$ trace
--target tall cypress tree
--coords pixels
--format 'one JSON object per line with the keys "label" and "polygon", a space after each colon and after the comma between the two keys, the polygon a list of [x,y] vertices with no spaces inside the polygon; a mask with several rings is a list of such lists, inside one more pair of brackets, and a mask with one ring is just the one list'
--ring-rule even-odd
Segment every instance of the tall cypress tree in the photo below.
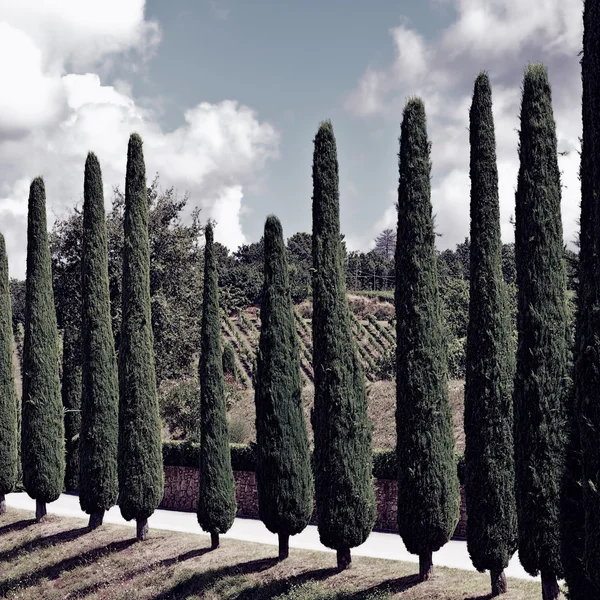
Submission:
{"label": "tall cypress tree", "polygon": [[205,258],[203,304],[201,331],[201,347],[199,365],[199,377],[201,390],[199,496],[197,511],[198,521],[203,530],[211,533],[211,543],[213,550],[219,546],[219,534],[226,532],[233,523],[237,510],[235,483],[231,463],[226,415],[222,365],[221,336],[218,295],[218,276],[213,244],[213,227],[209,222],[205,229]]}
{"label": "tall cypress tree", "polygon": [[63,490],[65,469],[64,425],[58,364],[58,333],[52,285],[51,263],[47,232],[45,187],[42,177],[37,177],[31,182],[28,211],[26,296],[25,315],[25,334],[23,354],[22,434],[21,455],[24,487],[28,494],[36,500],[36,518],[39,522],[46,515],[46,503],[56,500]]}
{"label": "tall cypress tree", "polygon": [[119,505],[123,517],[127,520],[136,519],[138,540],[146,539],[148,531],[147,520],[161,501],[163,493],[163,479],[161,427],[156,387],[151,319],[150,290],[150,259],[148,235],[148,205],[144,158],[140,136],[134,133],[129,138],[126,176],[125,199],[122,305],[122,321],[118,363],[119,383],[119,431],[118,454]]}
{"label": "tall cypress tree", "polygon": [[107,235],[101,169],[97,158],[91,151],[87,157],[85,166],[84,187],[82,258],[82,368],[80,462],[80,503],[83,510],[90,515],[89,525],[92,529],[102,524],[104,513],[116,503],[118,492],[117,455],[119,420],[118,372],[111,321],[108,269],[108,256]]}
{"label": "tall cypress tree", "polygon": [[255,391],[257,446],[257,481],[260,518],[270,531],[279,535],[279,559],[287,558],[289,551],[289,536],[301,532],[309,522],[313,506],[313,484],[308,439],[302,401],[299,346],[294,318],[285,248],[281,224],[275,216],[269,216],[265,224],[264,241],[264,287],[261,305],[261,327],[257,365],[257,378]]}
{"label": "tall cypress tree", "polygon": [[[569,593],[574,599],[594,597],[590,591],[594,585],[596,597],[600,595],[600,403],[598,396],[600,381],[600,247],[600,210],[598,178],[600,173],[600,7],[597,2],[585,0],[583,13],[582,102],[583,129],[581,157],[581,218],[578,305],[575,352],[574,388],[575,392],[570,412],[572,428],[567,461],[567,471],[563,512],[564,533],[563,538],[565,577],[569,586]],[[576,424],[580,427],[580,439],[576,434]]]}
{"label": "tall cypress tree", "polygon": [[490,81],[486,73],[480,73],[475,82],[470,117],[471,236],[470,251],[470,297],[466,352],[466,372],[464,425],[466,440],[465,457],[466,461],[467,545],[474,566],[481,571],[490,570],[493,596],[504,593],[506,589],[505,569],[517,546],[517,529],[514,487],[514,458],[512,388],[514,372],[510,317],[502,271],[502,250],[495,138]]}
{"label": "tall cypress tree", "polygon": [[223,373],[230,373],[234,381],[236,381],[238,376],[237,369],[235,361],[235,354],[232,346],[230,343],[226,343],[223,349],[222,361],[223,369]]}
{"label": "tall cypress tree", "polygon": [[526,68],[523,85],[519,150],[520,164],[516,196],[516,216],[515,245],[518,293],[518,346],[514,393],[516,484],[520,562],[532,576],[541,572],[544,599],[557,598],[559,591],[556,579],[562,575],[560,551],[560,490],[564,461],[564,400],[567,376],[567,332],[565,302],[566,275],[563,254],[563,237],[560,207],[561,199],[560,175],[557,157],[557,141],[551,101],[551,90],[546,70],[542,65],[534,64]]}
{"label": "tall cypress tree", "polygon": [[75,491],[79,489],[79,446],[81,422],[81,342],[78,328],[71,323],[64,328],[63,337],[62,388],[62,401],[64,409],[66,462],[65,477],[65,482],[64,486],[66,491]]}
{"label": "tall cypress tree", "polygon": [[454,454],[454,441],[448,392],[447,362],[438,288],[434,230],[430,194],[430,145],[427,135],[425,108],[420,98],[409,99],[404,109],[400,139],[398,205],[398,224],[396,254],[396,284],[395,298],[397,321],[397,406],[396,410],[398,470],[398,524],[400,534],[408,551],[419,556],[420,580],[430,579],[433,571],[432,553],[442,547],[450,538],[458,522],[459,510],[459,491]]}
{"label": "tall cypress tree", "polygon": [[325,546],[336,549],[339,569],[347,568],[351,560],[350,549],[364,543],[375,522],[375,500],[372,476],[372,425],[368,417],[364,374],[358,358],[352,333],[346,294],[339,216],[339,181],[336,143],[331,122],[325,121],[320,125],[314,141],[313,174],[313,358],[315,395],[313,415],[315,478],[315,491],[320,539]]}
{"label": "tall cypress tree", "polygon": [[18,427],[17,398],[14,379],[12,359],[13,355],[13,338],[11,300],[7,257],[4,236],[0,233],[0,514],[6,512],[5,495],[13,490],[17,480],[18,468]]}

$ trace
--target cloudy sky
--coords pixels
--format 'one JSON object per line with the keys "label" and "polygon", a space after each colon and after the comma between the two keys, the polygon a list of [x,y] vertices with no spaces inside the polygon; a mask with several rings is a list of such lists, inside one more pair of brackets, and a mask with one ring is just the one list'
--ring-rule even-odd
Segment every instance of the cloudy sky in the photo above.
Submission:
{"label": "cloudy sky", "polygon": [[486,69],[492,80],[499,164],[503,238],[511,241],[517,168],[517,133],[522,73],[528,62],[544,62],[551,78],[563,183],[563,219],[567,243],[576,235],[579,202],[578,153],[581,124],[580,99],[581,0],[424,0],[420,2],[392,2],[388,0],[307,0],[293,3],[276,0],[50,0],[3,0],[0,4],[0,227],[7,240],[11,276],[24,277],[27,196],[31,179],[40,173],[46,180],[49,224],[82,200],[84,157],[92,149],[102,162],[107,205],[114,185],[123,187],[128,135],[137,130],[143,137],[148,177],[159,172],[162,186],[189,192],[192,204],[217,221],[216,238],[231,248],[259,239],[266,215],[273,212],[281,218],[287,238],[297,231],[310,231],[312,141],[320,120],[331,118],[337,138],[340,169],[342,228],[351,249],[368,249],[376,233],[395,224],[398,138],[403,105],[409,96],[420,95],[425,102],[432,148],[432,198],[441,248],[451,247],[469,234],[468,111],[474,77]]}

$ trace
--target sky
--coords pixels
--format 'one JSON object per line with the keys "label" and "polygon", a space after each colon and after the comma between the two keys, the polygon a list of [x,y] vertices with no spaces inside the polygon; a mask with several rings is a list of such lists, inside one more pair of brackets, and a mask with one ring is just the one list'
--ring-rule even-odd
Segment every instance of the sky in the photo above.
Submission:
{"label": "sky", "polygon": [[408,98],[419,95],[425,104],[432,149],[432,201],[440,249],[452,247],[469,235],[469,167],[468,114],[475,76],[482,70],[488,71],[492,84],[497,146],[503,240],[512,242],[522,73],[529,62],[541,62],[549,68],[563,187],[562,210],[565,242],[571,245],[577,236],[580,194],[578,176],[581,123],[581,89],[579,56],[582,33],[582,0],[427,0],[418,2],[381,0],[307,0],[293,3],[274,0],[74,0],[2,0],[0,8],[0,227],[6,239],[11,277],[25,276],[27,198],[31,180],[41,174],[46,182],[48,226],[82,203],[84,161],[89,150],[96,153],[101,163],[107,210],[114,186],[124,187],[128,135],[136,130],[143,138],[148,182],[158,173],[161,187],[189,194],[189,208],[202,207],[201,218],[216,220],[215,237],[231,249],[260,239],[267,214],[280,217],[286,238],[298,231],[311,231],[312,162],[313,140],[320,121],[331,118],[337,141],[340,176],[341,227],[350,250],[369,250],[377,233],[395,226],[398,173],[398,139],[403,108]]}

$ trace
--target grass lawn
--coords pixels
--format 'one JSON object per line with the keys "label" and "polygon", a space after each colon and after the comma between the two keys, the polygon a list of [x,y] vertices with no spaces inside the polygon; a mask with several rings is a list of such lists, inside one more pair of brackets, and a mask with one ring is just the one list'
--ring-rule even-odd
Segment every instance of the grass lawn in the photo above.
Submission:
{"label": "grass lawn", "polygon": [[[335,570],[335,554],[291,549],[289,560],[280,563],[275,560],[276,547],[223,539],[220,549],[208,551],[209,537],[152,530],[148,541],[139,543],[134,540],[135,528],[107,525],[94,532],[87,532],[84,521],[51,516],[42,524],[35,524],[32,513],[10,509],[8,513],[0,518],[0,597],[27,599],[151,599],[268,600],[382,600],[392,598],[419,600],[470,600],[489,598],[488,575],[448,569],[438,568],[432,581],[418,585],[415,578],[416,564],[356,557],[350,570],[339,574]],[[538,583],[509,579],[510,592],[503,599],[508,600],[541,598],[541,589]]]}

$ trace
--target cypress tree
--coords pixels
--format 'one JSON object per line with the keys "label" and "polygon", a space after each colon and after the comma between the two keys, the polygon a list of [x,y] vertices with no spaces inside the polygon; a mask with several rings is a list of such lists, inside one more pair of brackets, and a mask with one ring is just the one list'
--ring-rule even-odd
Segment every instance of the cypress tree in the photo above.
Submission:
{"label": "cypress tree", "polygon": [[0,515],[6,512],[5,495],[13,490],[17,480],[18,472],[18,425],[17,398],[13,373],[13,338],[11,300],[7,257],[4,236],[0,233]]}
{"label": "cypress tree", "polygon": [[65,470],[64,421],[58,366],[58,333],[52,285],[51,263],[47,232],[45,187],[42,177],[37,177],[32,182],[30,188],[28,212],[25,323],[25,334],[23,354],[22,434],[21,454],[24,488],[36,502],[36,520],[41,521],[46,513],[46,503],[55,501],[63,490]]}
{"label": "cypress tree", "polygon": [[226,532],[233,523],[237,510],[235,482],[233,475],[229,445],[223,379],[221,343],[221,333],[218,296],[218,276],[213,244],[213,227],[209,222],[205,229],[205,258],[203,304],[201,331],[201,347],[199,365],[199,377],[201,390],[199,496],[197,511],[198,522],[203,530],[211,533],[211,543],[213,550],[219,546],[219,534]]}
{"label": "cypress tree", "polygon": [[82,370],[80,460],[80,503],[83,511],[90,515],[89,526],[92,530],[102,524],[104,513],[116,503],[118,492],[117,464],[119,420],[118,372],[111,321],[108,269],[108,257],[107,234],[101,169],[97,158],[91,151],[87,157],[85,166],[84,191],[82,258]]}
{"label": "cypress tree", "polygon": [[287,558],[289,551],[289,536],[301,532],[309,522],[313,507],[313,484],[308,439],[302,401],[299,346],[294,318],[285,248],[281,224],[275,216],[269,216],[265,224],[264,241],[264,287],[261,305],[261,328],[257,361],[256,402],[257,481],[260,518],[269,530],[279,535],[279,559]]}
{"label": "cypress tree", "polygon": [[560,207],[561,197],[560,175],[557,157],[557,142],[551,100],[551,90],[545,66],[534,64],[526,68],[523,85],[519,149],[520,165],[516,196],[516,216],[515,245],[518,293],[518,349],[514,391],[516,492],[519,539],[519,558],[526,571],[533,576],[541,572],[544,599],[557,598],[559,591],[556,579],[562,575],[560,551],[560,490],[564,461],[564,399],[567,375],[567,334],[565,298],[566,277],[563,255],[563,239]]}
{"label": "cypress tree", "polygon": [[235,354],[232,346],[230,343],[226,343],[223,350],[222,365],[223,363],[223,373],[230,373],[235,382],[237,379],[237,369],[235,359]]}
{"label": "cypress tree", "polygon": [[470,297],[466,352],[466,372],[464,425],[466,440],[466,474],[465,485],[467,508],[467,546],[474,565],[479,571],[490,570],[493,596],[506,592],[506,578],[503,572],[517,547],[517,530],[514,485],[514,458],[512,388],[514,372],[511,337],[511,325],[502,270],[502,251],[495,136],[493,119],[491,86],[487,74],[481,72],[475,81],[470,117],[471,236],[470,251]]}
{"label": "cypress tree", "polygon": [[78,328],[72,324],[67,324],[63,333],[62,392],[62,402],[64,410],[66,463],[64,487],[66,491],[75,491],[79,489],[79,448],[81,421],[81,342]]}
{"label": "cypress tree", "polygon": [[[572,432],[567,457],[567,472],[565,489],[563,554],[565,574],[570,594],[574,599],[600,597],[600,403],[598,396],[600,381],[600,277],[598,269],[600,265],[600,210],[598,180],[600,173],[600,147],[598,141],[600,133],[600,7],[597,2],[585,0],[583,13],[582,102],[583,129],[581,156],[581,218],[578,302],[574,377],[575,391],[571,413]],[[580,430],[580,438],[575,434],[577,422]]]}
{"label": "cypress tree", "polygon": [[368,417],[364,374],[358,358],[352,333],[346,293],[339,216],[339,181],[336,143],[331,122],[325,121],[320,125],[314,141],[313,180],[313,357],[315,395],[312,422],[314,434],[315,490],[318,518],[318,527],[321,543],[337,551],[338,568],[345,569],[351,562],[350,548],[361,545],[367,538],[375,522],[375,500],[372,476],[372,425]]}
{"label": "cypress tree", "polygon": [[396,411],[398,470],[398,520],[399,532],[408,551],[419,556],[420,580],[430,579],[433,571],[432,553],[442,547],[450,538],[458,522],[459,510],[459,489],[454,454],[454,441],[448,392],[447,362],[438,288],[434,230],[430,194],[430,143],[427,136],[425,110],[421,99],[413,98],[408,101],[404,109],[400,136],[397,245],[396,250],[396,284],[395,298],[397,321],[397,407]]}
{"label": "cypress tree", "polygon": [[118,363],[119,385],[119,430],[118,453],[119,505],[123,517],[127,520],[136,519],[138,540],[146,539],[148,531],[147,520],[161,501],[163,493],[163,477],[161,427],[156,389],[150,298],[150,259],[148,235],[148,201],[142,143],[140,136],[134,133],[129,138],[126,176],[125,199],[122,305],[122,321]]}

